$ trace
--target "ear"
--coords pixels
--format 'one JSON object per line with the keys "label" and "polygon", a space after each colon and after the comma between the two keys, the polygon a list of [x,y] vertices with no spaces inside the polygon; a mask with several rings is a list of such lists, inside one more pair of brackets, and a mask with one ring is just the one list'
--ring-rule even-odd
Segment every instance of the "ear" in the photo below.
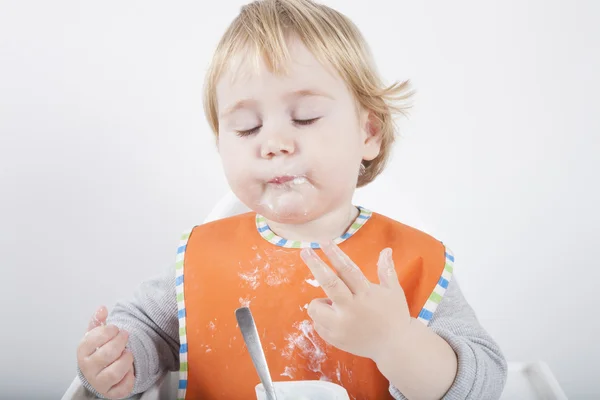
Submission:
{"label": "ear", "polygon": [[363,160],[370,161],[374,159],[379,155],[381,148],[382,136],[381,125],[375,115],[372,111],[365,110],[362,118],[363,134]]}

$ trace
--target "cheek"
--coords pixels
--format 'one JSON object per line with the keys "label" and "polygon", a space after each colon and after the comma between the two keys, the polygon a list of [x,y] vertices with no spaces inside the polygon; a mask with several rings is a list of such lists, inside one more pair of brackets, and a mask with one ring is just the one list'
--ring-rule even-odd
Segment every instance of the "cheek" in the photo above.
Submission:
{"label": "cheek", "polygon": [[358,168],[360,162],[356,156],[351,152],[338,146],[332,146],[323,154],[313,159],[313,182],[319,189],[323,193],[328,193],[328,196],[345,196],[350,195],[356,187],[358,176]]}
{"label": "cheek", "polygon": [[341,173],[343,177],[348,174],[348,170],[354,165],[358,166],[362,157],[360,149],[361,139],[359,129],[355,124],[351,124],[346,121],[339,120],[322,127],[323,129],[314,136],[314,143],[311,144],[313,160],[317,161],[320,166],[334,173]]}
{"label": "cheek", "polygon": [[249,147],[244,145],[238,140],[233,140],[227,137],[224,137],[220,139],[218,148],[225,174],[228,180],[232,185],[238,181],[247,179],[249,159]]}
{"label": "cheek", "polygon": [[219,142],[218,148],[226,178],[230,188],[237,197],[248,207],[253,208],[259,201],[262,189],[260,183],[256,181],[256,177],[251,167],[255,161],[252,151],[251,144],[237,138],[230,138],[224,137]]}

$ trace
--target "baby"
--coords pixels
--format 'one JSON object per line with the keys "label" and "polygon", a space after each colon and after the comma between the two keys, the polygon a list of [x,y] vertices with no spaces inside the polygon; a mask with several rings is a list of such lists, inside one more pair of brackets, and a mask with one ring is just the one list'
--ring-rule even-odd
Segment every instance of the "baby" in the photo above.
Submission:
{"label": "baby", "polygon": [[79,375],[88,391],[113,400],[146,391],[168,371],[180,371],[178,399],[252,399],[258,378],[235,321],[235,309],[248,305],[254,314],[272,375],[278,380],[327,380],[344,387],[352,399],[498,399],[506,381],[506,362],[498,346],[484,330],[452,277],[454,256],[441,242],[411,227],[352,204],[354,190],[373,181],[384,168],[395,137],[393,119],[410,95],[407,83],[384,86],[370,58],[368,47],[355,25],[339,12],[308,0],[260,0],[243,7],[218,44],[205,84],[205,112],[216,138],[224,170],[231,189],[253,212],[198,226],[183,235],[174,267],[161,277],[144,282],[130,302],[119,302],[109,317],[106,308],[98,309],[77,351]]}

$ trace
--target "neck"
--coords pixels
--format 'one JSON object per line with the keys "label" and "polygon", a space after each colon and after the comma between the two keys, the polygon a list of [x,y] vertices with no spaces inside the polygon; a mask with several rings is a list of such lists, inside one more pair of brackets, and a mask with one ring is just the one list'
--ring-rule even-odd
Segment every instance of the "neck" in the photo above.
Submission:
{"label": "neck", "polygon": [[359,214],[359,210],[351,204],[347,206],[341,207],[323,215],[318,218],[302,224],[286,224],[273,221],[267,220],[268,225],[273,232],[279,236],[289,240],[293,240],[309,242],[322,242],[332,240],[342,235],[348,230]]}

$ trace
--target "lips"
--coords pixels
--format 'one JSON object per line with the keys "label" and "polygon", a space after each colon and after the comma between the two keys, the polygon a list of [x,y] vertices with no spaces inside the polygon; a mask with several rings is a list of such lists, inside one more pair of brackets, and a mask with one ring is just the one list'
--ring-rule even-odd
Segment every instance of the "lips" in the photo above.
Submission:
{"label": "lips", "polygon": [[280,184],[284,184],[292,181],[296,178],[293,176],[280,176],[282,177],[277,177],[270,180],[268,183],[280,185]]}
{"label": "lips", "polygon": [[307,183],[307,179],[305,176],[301,176],[285,175],[287,176],[276,177],[267,182],[274,185],[284,185],[289,186],[294,185],[298,185],[302,184]]}

